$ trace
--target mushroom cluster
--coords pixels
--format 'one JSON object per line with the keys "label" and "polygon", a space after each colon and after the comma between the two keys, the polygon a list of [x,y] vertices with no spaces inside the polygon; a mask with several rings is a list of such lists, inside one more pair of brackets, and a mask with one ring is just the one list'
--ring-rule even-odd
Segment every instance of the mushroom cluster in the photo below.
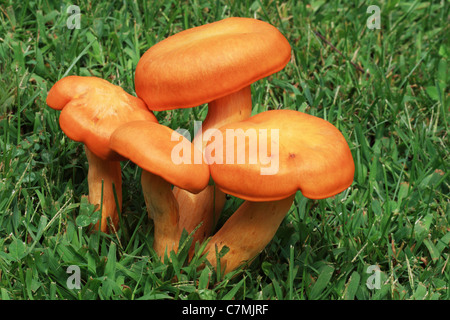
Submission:
{"label": "mushroom cluster", "polygon": [[[89,201],[101,208],[101,218],[95,228],[107,233],[117,229],[122,203],[121,160],[131,161],[142,169],[141,184],[148,216],[154,223],[154,250],[162,258],[172,250],[176,251],[183,230],[193,234],[193,243],[207,241],[204,253],[210,264],[217,268],[216,251],[225,246],[230,249],[219,264],[226,274],[256,257],[273,238],[278,227],[290,209],[297,192],[310,199],[320,199],[332,196],[349,187],[353,181],[354,165],[350,150],[343,136],[336,127],[324,120],[298,111],[288,110],[265,111],[252,116],[251,84],[282,70],[291,59],[291,48],[285,37],[272,25],[253,18],[227,18],[219,21],[182,31],[159,42],[145,52],[136,67],[135,78],[136,97],[105,80],[94,77],[68,76],[58,81],[48,93],[47,103],[52,109],[61,110],[59,120],[61,128],[70,139],[84,143],[88,165]],[[178,132],[159,123],[153,112],[197,107],[207,103],[208,112],[193,140],[189,140]],[[218,231],[214,233],[217,221],[226,201],[226,194],[243,199],[243,203]],[[268,162],[276,165],[268,169]]]}

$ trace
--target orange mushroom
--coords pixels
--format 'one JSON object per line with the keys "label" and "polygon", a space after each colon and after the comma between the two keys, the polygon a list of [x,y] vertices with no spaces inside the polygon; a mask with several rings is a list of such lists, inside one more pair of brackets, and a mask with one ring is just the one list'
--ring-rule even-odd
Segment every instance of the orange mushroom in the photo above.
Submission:
{"label": "orange mushroom", "polygon": [[[179,207],[172,191],[172,185],[195,194],[201,191],[208,185],[210,177],[209,166],[204,162],[198,164],[194,162],[195,157],[201,156],[201,152],[189,141],[185,137],[165,126],[147,121],[135,121],[123,125],[116,129],[110,138],[110,147],[117,152],[142,168],[141,181],[148,214],[154,220],[154,248],[158,255],[162,258],[172,250],[177,251],[182,229],[179,228]],[[187,153],[182,156],[181,162],[176,151],[179,144],[183,146],[182,151]]]}
{"label": "orange mushroom", "polygon": [[102,208],[102,219],[94,226],[98,229],[101,223],[101,231],[106,232],[112,231],[108,228],[108,218],[110,218],[113,225],[117,230],[119,220],[113,188],[114,184],[120,211],[122,203],[122,183],[120,162],[123,158],[109,147],[109,140],[112,133],[120,124],[136,120],[145,120],[151,122],[157,122],[156,118],[142,100],[127,93],[121,88],[97,77],[68,76],[55,83],[48,93],[46,102],[49,107],[61,111],[59,119],[60,127],[68,137],[75,141],[84,143],[87,158],[89,166],[88,176],[89,194],[89,202],[98,205]]}
{"label": "orange mushroom", "polygon": [[[150,48],[141,58],[137,66],[135,76],[135,86],[137,95],[143,99],[151,110],[158,111],[194,107],[208,102],[208,113],[202,125],[202,131],[197,133],[193,143],[202,151],[209,138],[208,129],[216,129],[226,124],[243,120],[250,117],[252,109],[251,84],[284,68],[291,56],[291,48],[285,37],[273,26],[257,19],[233,17],[183,31],[169,37]],[[200,240],[209,234],[225,202],[225,195],[211,185],[196,196],[175,187],[174,192],[180,205],[181,224],[190,232],[201,222],[204,222],[193,238]]]}
{"label": "orange mushroom", "polygon": [[[222,148],[215,150],[215,158],[207,157],[212,177],[217,185],[223,192],[246,200],[210,240],[206,247],[207,259],[216,267],[216,246],[219,252],[224,245],[231,250],[221,259],[221,265],[225,265],[225,273],[234,270],[240,265],[251,260],[260,253],[273,237],[280,224],[292,205],[296,193],[299,189],[306,198],[320,199],[332,196],[348,188],[352,184],[354,173],[354,164],[351,152],[345,139],[337,128],[323,119],[297,111],[289,110],[273,110],[258,114],[246,120],[224,126],[220,130],[224,140]],[[239,155],[245,157],[245,161],[238,162]],[[222,154],[222,160],[216,154]]]}

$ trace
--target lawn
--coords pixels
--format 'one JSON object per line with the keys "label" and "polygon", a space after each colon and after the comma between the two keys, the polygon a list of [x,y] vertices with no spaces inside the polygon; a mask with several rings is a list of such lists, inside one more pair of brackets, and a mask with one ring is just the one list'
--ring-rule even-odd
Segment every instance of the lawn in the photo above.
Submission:
{"label": "lawn", "polygon": [[[36,299],[190,299],[363,300],[450,299],[450,229],[448,115],[450,104],[448,77],[449,41],[449,3],[445,1],[277,1],[267,0],[245,1],[82,1],[79,5],[79,28],[68,28],[76,19],[67,9],[72,3],[48,0],[12,1],[2,0],[0,7],[0,299],[25,300]],[[351,149],[356,169],[352,186],[334,197],[322,200],[310,200],[297,193],[294,204],[271,242],[248,267],[223,275],[209,267],[197,268],[204,260],[199,254],[189,263],[186,258],[187,236],[181,240],[182,249],[168,261],[160,261],[153,250],[153,221],[148,219],[139,181],[141,169],[130,162],[123,162],[123,225],[116,234],[92,233],[86,224],[93,212],[82,196],[87,194],[87,163],[82,144],[72,141],[60,130],[57,112],[46,105],[47,92],[57,80],[68,75],[96,76],[108,80],[134,95],[134,70],[142,54],[154,44],[179,31],[232,16],[258,18],[276,26],[292,46],[292,59],[283,70],[253,84],[253,114],[272,109],[293,109],[311,114],[331,122],[342,132]],[[155,113],[160,123],[173,128],[193,129],[193,121],[205,118],[207,106]],[[237,209],[242,200],[229,196],[217,228]],[[79,267],[81,280],[79,289],[70,286],[71,266]],[[376,11],[366,11],[370,5],[378,5],[379,29],[367,21]]]}

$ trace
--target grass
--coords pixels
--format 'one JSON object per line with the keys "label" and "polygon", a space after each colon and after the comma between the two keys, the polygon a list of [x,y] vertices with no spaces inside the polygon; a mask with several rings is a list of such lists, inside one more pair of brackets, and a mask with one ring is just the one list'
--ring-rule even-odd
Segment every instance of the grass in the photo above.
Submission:
{"label": "grass", "polygon": [[[40,0],[18,2],[4,0],[0,7],[0,299],[245,299],[328,299],[393,299],[450,299],[450,231],[448,113],[450,105],[448,90],[449,26],[449,4],[445,1],[407,1],[393,0],[380,2],[381,29],[367,29],[367,7],[375,3],[364,1],[169,1],[84,1],[80,4],[81,28],[71,30],[66,27],[68,2]],[[295,202],[272,241],[250,266],[223,277],[209,268],[197,269],[204,260],[199,255],[188,264],[185,249],[164,262],[157,259],[152,248],[152,222],[147,219],[139,183],[140,169],[128,162],[123,163],[124,196],[123,228],[111,235],[90,232],[85,223],[92,215],[92,209],[81,197],[87,193],[87,165],[82,146],[66,137],[59,128],[58,112],[46,107],[46,93],[57,80],[66,75],[91,75],[103,78],[134,94],[134,70],[141,55],[155,43],[181,30],[219,20],[229,16],[257,17],[278,27],[292,45],[292,60],[282,71],[253,85],[254,114],[272,108],[288,108],[306,112],[330,121],[342,131],[352,150],[356,167],[354,183],[348,190],[330,199],[310,201],[298,193]],[[193,121],[206,116],[206,106],[197,108],[156,113],[160,122],[175,129],[179,127],[192,129]],[[67,267],[77,265],[81,272],[81,289],[69,289]],[[230,198],[218,226],[240,205],[240,199]],[[380,285],[372,289],[366,285],[377,273],[368,272],[371,265],[380,269]]]}

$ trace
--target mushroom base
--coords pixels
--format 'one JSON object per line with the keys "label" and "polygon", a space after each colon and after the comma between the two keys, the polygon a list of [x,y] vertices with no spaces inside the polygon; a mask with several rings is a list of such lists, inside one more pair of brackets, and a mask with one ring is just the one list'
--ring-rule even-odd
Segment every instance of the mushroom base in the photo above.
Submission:
{"label": "mushroom base", "polygon": [[273,238],[279,226],[292,205],[295,197],[295,194],[283,200],[267,202],[259,202],[245,201],[231,217],[226,222],[218,232],[212,236],[204,251],[207,253],[207,259],[216,269],[219,265],[215,255],[225,246],[230,250],[220,259],[220,266],[221,270],[224,274],[234,270],[240,266],[250,262],[260,253]]}
{"label": "mushroom base", "polygon": [[98,205],[101,210],[101,220],[94,226],[98,231],[99,227],[102,232],[108,233],[115,230],[111,230],[110,226],[116,230],[117,230],[119,223],[119,218],[113,186],[114,185],[116,195],[119,208],[121,211],[122,203],[122,186],[121,167],[119,161],[112,161],[104,160],[98,157],[85,146],[85,151],[89,167],[88,175],[89,195],[89,202],[92,204]]}
{"label": "mushroom base", "polygon": [[179,219],[179,207],[172,191],[171,184],[162,178],[143,169],[141,177],[141,182],[145,201],[149,218],[153,219],[154,223],[154,242],[153,246],[159,257],[164,258],[166,252],[169,256],[171,250],[177,252],[179,241],[181,234],[178,227]]}
{"label": "mushroom base", "polygon": [[[208,237],[212,233],[226,200],[223,192],[213,186],[209,186],[197,194],[190,193],[185,190],[175,187],[173,191],[174,195],[177,200],[180,210],[180,226],[181,232],[184,228],[189,233],[195,230],[192,236],[192,243],[201,242]],[[190,248],[194,250],[194,245]]]}

